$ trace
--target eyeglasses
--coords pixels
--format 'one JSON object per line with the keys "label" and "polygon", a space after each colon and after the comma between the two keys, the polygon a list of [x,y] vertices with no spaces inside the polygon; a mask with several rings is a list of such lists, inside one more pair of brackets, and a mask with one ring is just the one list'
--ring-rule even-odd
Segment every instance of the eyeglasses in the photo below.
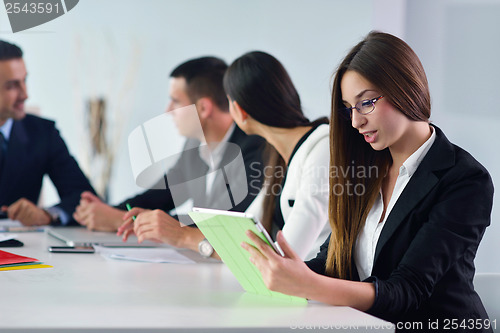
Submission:
{"label": "eyeglasses", "polygon": [[352,109],[356,109],[359,114],[365,115],[370,113],[374,111],[376,102],[384,97],[382,94],[381,96],[371,99],[362,100],[352,107],[349,107],[341,108],[340,113],[344,115],[347,119],[352,119]]}

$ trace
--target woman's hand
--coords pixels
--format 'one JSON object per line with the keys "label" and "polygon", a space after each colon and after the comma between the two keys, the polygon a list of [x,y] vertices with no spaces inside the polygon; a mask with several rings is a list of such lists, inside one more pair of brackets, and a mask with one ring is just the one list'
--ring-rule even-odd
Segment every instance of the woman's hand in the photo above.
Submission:
{"label": "woman's hand", "polygon": [[132,217],[136,217],[140,214],[147,211],[147,210],[142,208],[136,207],[135,207],[123,214],[122,220],[124,221],[122,224],[118,229],[117,234],[118,236],[122,236],[122,241],[126,242],[129,236],[133,234],[134,234],[134,218]]}
{"label": "woman's hand", "polygon": [[[118,235],[122,235],[125,242],[130,234],[136,234],[139,243],[148,240],[156,242],[165,243],[178,248],[185,248],[198,251],[198,244],[205,238],[199,229],[190,227],[185,225],[161,210],[147,210],[135,207],[133,208],[123,216],[124,223],[118,230]],[[220,258],[214,251],[213,258]],[[135,220],[132,219],[133,216],[137,216]]]}
{"label": "woman's hand", "polygon": [[295,252],[286,241],[280,230],[277,235],[277,241],[284,253],[284,257],[276,253],[273,248],[266,243],[252,231],[248,230],[246,234],[255,245],[254,247],[248,243],[244,242],[240,245],[250,253],[250,260],[259,270],[267,287],[271,290],[291,295],[307,298],[308,291],[308,287],[311,283],[314,274],[303,261]]}
{"label": "woman's hand", "polygon": [[[139,242],[140,243],[146,240],[152,240],[150,241],[165,243],[177,247],[184,247],[184,243],[186,232],[190,229],[163,211],[156,209],[158,210],[144,211],[138,214],[135,221],[133,223],[133,231],[137,237]],[[131,214],[133,210],[130,210],[129,215]]]}

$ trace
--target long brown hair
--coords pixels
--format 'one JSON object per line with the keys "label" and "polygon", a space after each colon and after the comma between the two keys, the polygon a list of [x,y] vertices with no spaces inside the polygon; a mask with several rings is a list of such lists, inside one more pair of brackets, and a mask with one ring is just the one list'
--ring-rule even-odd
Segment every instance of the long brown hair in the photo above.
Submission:
{"label": "long brown hair", "polygon": [[[289,75],[283,65],[274,57],[266,52],[254,51],[245,54],[234,61],[229,67],[225,74],[223,82],[225,90],[232,100],[237,101],[240,106],[257,121],[266,125],[281,128],[293,128],[301,126],[314,126],[321,123],[328,123],[328,119],[324,117],[312,122],[303,114],[300,98]],[[283,159],[272,145],[267,144],[264,159],[267,163],[265,178],[266,194],[263,205],[263,213],[262,222],[266,229],[270,230],[276,204],[276,195],[273,191],[275,185],[281,184],[287,166]]]}
{"label": "long brown hair", "polygon": [[[363,227],[368,214],[380,190],[383,179],[392,161],[389,150],[375,151],[339,112],[343,105],[340,84],[345,71],[355,71],[375,86],[388,102],[411,120],[420,121],[428,121],[430,114],[430,97],[427,80],[422,64],[415,53],[404,41],[390,34],[372,31],[348,53],[335,74],[332,92],[331,129],[330,134],[331,150],[330,165],[338,171],[330,179],[330,191],[329,216],[332,232],[329,245],[326,269],[327,275],[348,279],[352,278],[352,268],[353,252],[356,240]],[[352,188],[363,189],[362,195],[357,195],[344,190],[348,184]],[[373,175],[371,170],[377,170]]]}

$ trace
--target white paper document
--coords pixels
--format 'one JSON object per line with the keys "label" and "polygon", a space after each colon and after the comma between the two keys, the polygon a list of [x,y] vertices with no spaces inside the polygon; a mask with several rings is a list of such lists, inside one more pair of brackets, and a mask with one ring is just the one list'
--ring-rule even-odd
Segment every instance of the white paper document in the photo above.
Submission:
{"label": "white paper document", "polygon": [[1,242],[17,238],[17,235],[15,234],[5,233],[7,234],[0,234],[0,242]]}
{"label": "white paper document", "polygon": [[23,225],[20,221],[8,219],[0,219],[0,227],[22,227]]}
{"label": "white paper document", "polygon": [[8,219],[0,219],[0,232],[37,232],[42,231],[47,227],[45,226],[24,226],[20,221]]}
{"label": "white paper document", "polygon": [[174,249],[168,248],[119,248],[98,246],[94,246],[97,253],[100,253],[103,257],[112,259],[136,261],[154,263],[165,263],[188,264],[196,263],[194,261],[181,254]]}

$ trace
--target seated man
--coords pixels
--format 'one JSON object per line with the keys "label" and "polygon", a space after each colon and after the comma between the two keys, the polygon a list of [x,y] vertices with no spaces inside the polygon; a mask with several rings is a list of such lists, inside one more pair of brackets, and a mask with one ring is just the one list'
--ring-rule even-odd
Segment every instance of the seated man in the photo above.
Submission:
{"label": "seated man", "polygon": [[[167,112],[194,104],[197,110],[203,133],[194,133],[188,119],[184,119],[174,111],[173,118],[180,134],[187,138],[184,150],[176,164],[167,172],[166,179],[193,179],[201,174],[207,175],[205,186],[187,186],[183,197],[175,200],[170,189],[152,189],[126,200],[115,207],[108,206],[95,196],[89,193],[83,193],[74,217],[79,223],[93,230],[116,231],[123,222],[123,217],[126,212],[126,202],[133,207],[149,209],[159,209],[167,213],[187,200],[192,200],[194,206],[245,211],[260,189],[263,177],[261,151],[265,143],[260,137],[246,135],[234,124],[229,112],[229,105],[222,84],[222,80],[227,66],[222,60],[212,57],[204,57],[185,62],[172,71],[170,82],[170,102],[167,108]],[[201,149],[188,149],[192,147],[198,147],[203,140],[209,143],[218,143],[217,147],[211,146],[211,159],[218,162],[215,168],[229,160],[234,153],[223,143],[232,143],[240,146],[247,178],[244,186],[248,188],[248,193],[244,199],[233,207],[227,207],[221,198],[227,192],[226,183],[215,182],[208,174],[212,172],[210,157]],[[192,242],[196,246],[204,238],[200,233],[202,239]],[[178,228],[180,222],[174,220]]]}
{"label": "seated man", "polygon": [[[0,204],[1,210],[8,218],[19,221],[26,225],[65,225],[73,223],[72,216],[82,191],[94,192],[89,182],[80,169],[76,161],[70,154],[53,121],[26,114],[24,110],[24,102],[28,98],[26,84],[27,71],[22,57],[24,52],[17,46],[0,40]],[[37,207],[42,185],[43,178],[47,173],[59,193],[60,203],[53,207],[45,209]]]}

